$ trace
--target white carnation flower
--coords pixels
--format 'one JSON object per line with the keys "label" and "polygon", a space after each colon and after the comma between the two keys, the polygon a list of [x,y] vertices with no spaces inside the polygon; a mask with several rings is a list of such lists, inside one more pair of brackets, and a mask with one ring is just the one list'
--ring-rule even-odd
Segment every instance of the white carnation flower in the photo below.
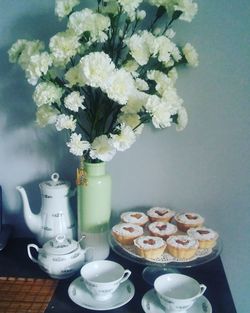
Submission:
{"label": "white carnation flower", "polygon": [[116,153],[116,149],[113,147],[111,139],[109,139],[106,135],[102,135],[100,136],[95,138],[92,144],[91,143],[90,157],[93,159],[98,159],[102,161],[109,161],[113,158]]}
{"label": "white carnation flower", "polygon": [[68,25],[67,25],[69,29],[72,29],[76,34],[80,36],[81,35],[86,31],[85,22],[89,17],[93,15],[93,11],[90,9],[87,8],[80,11],[75,12],[70,15]]}
{"label": "white carnation flower", "polygon": [[173,80],[168,77],[169,76],[160,71],[156,70],[150,70],[152,71],[148,71],[147,74],[148,79],[153,80],[157,83],[156,84],[155,88],[161,96],[163,94],[166,89],[170,86],[173,86]]}
{"label": "white carnation flower", "polygon": [[173,115],[177,113],[177,110],[181,107],[183,103],[183,99],[179,97],[176,91],[176,88],[169,86],[164,92],[162,96],[163,101],[167,103],[168,105],[169,112]]}
{"label": "white carnation flower", "polygon": [[118,2],[122,7],[122,8],[128,15],[131,21],[133,21],[135,19],[136,15],[136,9],[137,9],[139,5],[143,0],[132,0],[134,1],[128,0],[118,0]]}
{"label": "white carnation flower", "polygon": [[73,8],[80,3],[80,0],[56,0],[55,5],[55,15],[56,15],[61,19],[66,16],[67,16],[71,13]]}
{"label": "white carnation flower", "polygon": [[130,94],[135,90],[134,81],[130,73],[123,69],[118,70],[114,71],[110,78],[106,90],[108,97],[122,105],[126,104],[128,100]]}
{"label": "white carnation flower", "polygon": [[130,126],[123,124],[122,124],[119,130],[119,134],[111,134],[112,141],[112,145],[119,151],[124,151],[130,148],[132,144],[136,141],[136,136],[134,132]]}
{"label": "white carnation flower", "polygon": [[50,55],[46,52],[41,52],[43,53],[33,55],[30,57],[30,61],[26,69],[26,75],[28,82],[32,85],[36,85],[38,80],[41,76],[46,74],[48,70],[49,66],[53,65],[52,64],[52,59]]}
{"label": "white carnation flower", "polygon": [[185,57],[189,65],[194,66],[192,67],[197,67],[199,63],[198,59],[198,55],[195,49],[190,43],[186,43],[186,45],[182,48]]}
{"label": "white carnation flower", "polygon": [[138,90],[136,90],[129,96],[127,104],[121,108],[121,111],[124,113],[136,113],[136,114],[140,111],[147,101],[148,97],[148,94],[145,93]]}
{"label": "white carnation flower", "polygon": [[60,114],[59,116],[58,114],[56,121],[55,126],[58,131],[62,131],[64,129],[68,129],[72,131],[74,131],[76,127],[76,120],[74,120],[72,115],[69,116],[64,114]]}
{"label": "white carnation flower", "polygon": [[145,106],[146,111],[152,116],[152,122],[155,128],[163,128],[171,126],[172,119],[171,117],[171,113],[169,110],[168,106],[158,97],[154,95],[150,96]]}
{"label": "white carnation flower", "polygon": [[130,49],[130,53],[137,63],[142,66],[143,65],[147,64],[149,59],[151,55],[151,50],[153,45],[154,37],[152,34],[146,31],[143,31],[141,35],[135,34],[125,40],[125,42],[129,48]]}
{"label": "white carnation flower", "polygon": [[165,36],[169,38],[169,39],[173,39],[176,33],[172,28],[171,28],[167,29],[167,31],[165,32]]}
{"label": "white carnation flower", "polygon": [[24,50],[26,46],[29,41],[24,39],[19,39],[14,43],[8,51],[9,59],[9,60],[11,63],[15,63],[19,61],[18,60],[21,54]]}
{"label": "white carnation flower", "polygon": [[57,66],[64,66],[69,62],[71,57],[72,57],[77,53],[80,46],[80,44],[78,36],[70,30],[66,30],[68,31],[58,33],[51,38],[49,43],[49,47],[51,51],[51,53],[53,57],[53,63]]}
{"label": "white carnation flower", "polygon": [[141,134],[143,130],[144,126],[144,124],[141,124],[140,120],[140,116],[138,114],[134,113],[122,113],[119,117],[117,122],[124,123],[132,128],[131,129],[135,132],[134,133],[137,135]]}
{"label": "white carnation flower", "polygon": [[70,141],[66,143],[68,144],[67,145],[70,149],[70,153],[71,153],[77,156],[83,156],[83,152],[88,150],[90,147],[90,145],[88,141],[84,141],[80,139],[82,138],[81,134],[72,133],[70,137]]}
{"label": "white carnation flower", "polygon": [[[158,53],[158,58],[160,62],[167,62],[170,60],[171,56],[171,55],[175,55],[177,59],[178,58],[177,55],[178,49],[176,46],[168,37],[164,36],[160,36],[160,37],[155,38],[154,45],[154,55],[157,55]],[[180,55],[179,60],[181,57]]]}
{"label": "white carnation flower", "polygon": [[184,12],[180,15],[179,19],[182,20],[189,22],[191,22],[198,10],[198,6],[197,3],[193,3],[193,0],[178,0],[176,6],[175,4],[173,9]]}
{"label": "white carnation flower", "polygon": [[87,9],[80,10],[82,11],[75,12],[70,16],[68,24],[68,28],[73,30],[76,34],[80,36],[81,35],[85,32],[89,32],[90,34],[90,41],[93,42],[97,41],[99,42],[103,42],[107,40],[107,34],[104,32],[108,30],[108,29],[110,25],[110,21],[109,17],[103,15],[98,13],[94,13],[92,10],[85,8]]}
{"label": "white carnation flower", "polygon": [[187,126],[188,120],[188,115],[186,109],[183,107],[181,107],[180,109],[179,107],[178,114],[176,129],[177,131],[181,131]]}
{"label": "white carnation flower", "polygon": [[26,70],[27,66],[29,65],[31,56],[41,53],[39,52],[44,49],[44,44],[42,41],[38,40],[30,41],[20,39],[22,40],[17,40],[8,51],[9,57],[10,62],[14,63],[16,62],[20,65],[23,70]]}
{"label": "white carnation flower", "polygon": [[178,73],[176,69],[177,68],[172,68],[168,73],[168,77],[172,80],[173,84],[174,85],[178,77]]}
{"label": "white carnation flower", "polygon": [[37,85],[33,94],[33,99],[38,107],[39,107],[46,104],[50,105],[53,103],[59,103],[63,92],[61,88],[59,87],[58,87],[51,82],[42,82]]}
{"label": "white carnation flower", "polygon": [[82,76],[80,72],[80,66],[78,65],[69,69],[65,74],[65,78],[68,82],[68,86],[71,87],[75,85],[83,86],[85,85],[85,81],[84,81]]}
{"label": "white carnation flower", "polygon": [[141,20],[145,19],[146,15],[146,11],[144,10],[137,10],[136,14],[136,18],[139,20]]}
{"label": "white carnation flower", "polygon": [[138,73],[136,73],[137,69],[139,68],[139,64],[134,60],[128,60],[123,66],[124,69],[129,72],[135,77],[139,76],[138,75]]}
{"label": "white carnation flower", "polygon": [[59,112],[54,108],[51,106],[47,104],[45,104],[38,108],[36,114],[36,122],[40,127],[44,127],[48,125],[49,124],[54,124],[56,121],[57,116]]}
{"label": "white carnation flower", "polygon": [[109,17],[105,16],[101,14],[95,13],[86,21],[86,31],[88,31],[90,32],[91,42],[105,42],[108,38],[106,32],[110,26],[110,21]]}
{"label": "white carnation flower", "polygon": [[69,95],[65,97],[64,102],[64,106],[72,111],[77,112],[79,111],[79,108],[84,109],[85,109],[85,107],[82,103],[84,102],[85,97],[83,94],[82,97],[78,91],[74,91],[69,94]]}
{"label": "white carnation flower", "polygon": [[173,15],[172,14],[174,11],[174,4],[179,0],[148,0],[149,3],[158,7],[163,6],[167,11],[169,15]]}
{"label": "white carnation flower", "polygon": [[106,89],[108,84],[109,79],[113,74],[113,72],[115,68],[115,66],[111,59],[108,55],[103,52],[93,52],[83,57],[80,61],[79,68],[80,66],[80,74],[82,78],[86,83],[86,84],[91,86],[94,87],[101,87],[102,89]]}
{"label": "white carnation flower", "polygon": [[142,79],[138,78],[135,80],[135,85],[138,90],[145,91],[149,90],[149,87],[146,81]]}

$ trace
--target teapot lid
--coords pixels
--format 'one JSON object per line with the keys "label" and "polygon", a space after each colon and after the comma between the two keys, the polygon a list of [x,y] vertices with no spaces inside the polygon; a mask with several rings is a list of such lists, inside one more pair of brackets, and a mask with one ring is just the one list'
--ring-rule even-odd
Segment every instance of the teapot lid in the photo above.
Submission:
{"label": "teapot lid", "polygon": [[50,254],[63,255],[68,254],[76,250],[79,246],[78,242],[70,238],[66,238],[65,235],[61,234],[60,234],[55,237],[56,238],[51,239],[48,241],[43,245],[43,249],[48,253]]}
{"label": "teapot lid", "polygon": [[40,185],[40,187],[51,189],[63,189],[67,188],[67,190],[70,186],[70,183],[66,181],[59,180],[60,175],[56,172],[51,175],[51,180],[43,182]]}

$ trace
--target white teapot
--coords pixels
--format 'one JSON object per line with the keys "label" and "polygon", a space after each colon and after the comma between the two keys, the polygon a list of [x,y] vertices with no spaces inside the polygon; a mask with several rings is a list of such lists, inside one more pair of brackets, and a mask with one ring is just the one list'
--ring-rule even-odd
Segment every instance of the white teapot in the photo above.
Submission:
{"label": "white teapot", "polygon": [[[75,274],[82,267],[85,262],[92,260],[93,248],[89,247],[83,250],[78,242],[70,238],[66,238],[65,235],[57,235],[56,237],[48,241],[40,248],[35,244],[28,244],[27,249],[28,255],[31,260],[39,265],[41,269],[47,273],[50,277],[58,279],[62,279],[67,278]],[[36,258],[32,256],[31,249],[34,248],[38,253],[38,257]]]}
{"label": "white teapot", "polygon": [[30,230],[35,234],[38,241],[41,245],[58,234],[65,234],[67,238],[75,238],[76,234],[76,223],[74,215],[70,206],[70,197],[74,195],[74,192],[70,190],[70,182],[59,180],[59,174],[54,172],[51,176],[51,180],[40,183],[39,185],[41,192],[42,204],[41,209],[39,214],[32,213],[26,192],[22,186],[16,186],[17,190],[20,192],[23,203],[24,215],[25,222]]}

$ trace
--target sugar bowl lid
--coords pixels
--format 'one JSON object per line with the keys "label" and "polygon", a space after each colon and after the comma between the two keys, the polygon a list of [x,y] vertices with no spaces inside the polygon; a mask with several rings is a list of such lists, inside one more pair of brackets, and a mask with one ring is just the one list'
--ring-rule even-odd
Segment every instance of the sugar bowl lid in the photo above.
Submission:
{"label": "sugar bowl lid", "polygon": [[65,238],[67,237],[63,234],[60,234],[55,237],[56,238],[51,239],[48,241],[43,245],[43,249],[49,254],[58,255],[63,255],[68,254],[76,250],[79,246],[78,242],[70,238]]}

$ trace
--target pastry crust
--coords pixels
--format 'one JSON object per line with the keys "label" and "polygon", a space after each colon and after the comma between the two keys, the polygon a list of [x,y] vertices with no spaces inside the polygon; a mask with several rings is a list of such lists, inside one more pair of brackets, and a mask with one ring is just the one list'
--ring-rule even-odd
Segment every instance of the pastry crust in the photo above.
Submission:
{"label": "pastry crust", "polygon": [[148,215],[151,222],[161,221],[162,222],[167,222],[171,221],[171,220],[175,214],[175,212],[167,208],[161,207],[152,207],[147,211],[147,215]]}
{"label": "pastry crust", "polygon": [[199,244],[197,240],[187,235],[174,235],[176,236],[171,236],[167,239],[166,244],[167,242],[167,251],[173,256],[180,259],[188,259],[192,258],[195,254],[198,248]]}
{"label": "pastry crust", "polygon": [[134,243],[134,239],[135,239],[138,237],[143,235],[143,229],[141,226],[129,223],[119,223],[121,224],[117,224],[112,227],[112,234],[116,240],[122,244],[123,245],[131,245]]}
{"label": "pastry crust", "polygon": [[204,222],[204,218],[200,215],[196,213],[190,212],[186,212],[188,213],[181,213],[176,215],[175,218],[176,224],[179,230],[185,232],[190,228],[202,227],[200,226],[202,226]]}
{"label": "pastry crust", "polygon": [[164,252],[166,247],[166,243],[165,242],[162,238],[153,236],[141,236],[134,240],[134,244],[136,249],[137,254],[142,257],[148,259],[155,259],[161,256]]}
{"label": "pastry crust", "polygon": [[166,240],[169,236],[174,235],[177,231],[178,230],[176,226],[175,225],[168,222],[164,222],[158,221],[156,222],[151,223],[148,225],[148,229],[151,235],[160,237]]}
{"label": "pastry crust", "polygon": [[125,212],[121,214],[121,221],[125,223],[130,223],[135,224],[140,226],[144,226],[149,220],[148,216],[145,213],[141,212],[136,212],[130,211],[132,212]]}
{"label": "pastry crust", "polygon": [[200,227],[196,228],[190,228],[187,232],[187,234],[191,237],[195,238],[199,243],[199,248],[202,249],[209,249],[214,247],[219,236],[218,233],[213,230],[209,228],[203,227]]}

